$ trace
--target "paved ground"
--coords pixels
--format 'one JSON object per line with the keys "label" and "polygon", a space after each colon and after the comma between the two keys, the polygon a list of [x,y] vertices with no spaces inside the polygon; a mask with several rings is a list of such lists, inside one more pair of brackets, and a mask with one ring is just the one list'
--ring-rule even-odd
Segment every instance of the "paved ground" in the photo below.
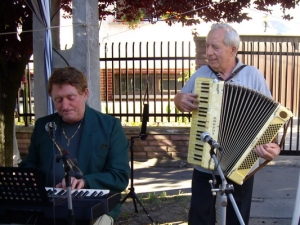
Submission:
{"label": "paved ground", "polygon": [[[300,167],[300,157],[293,157],[279,156],[278,158],[270,163],[255,174],[255,180],[251,212],[251,220],[250,225],[257,225],[261,224],[266,225],[272,225],[276,224],[281,225],[298,225],[295,215],[292,223],[296,201],[298,186]],[[165,161],[149,160],[145,162],[141,162],[135,161],[134,166],[134,187],[136,193],[147,193],[151,192],[160,193],[165,191],[169,194],[178,194],[179,192],[190,193],[190,190],[192,171],[191,165],[186,164],[184,161]],[[299,213],[295,214],[299,219]],[[298,199],[299,203],[300,205],[300,199]]]}

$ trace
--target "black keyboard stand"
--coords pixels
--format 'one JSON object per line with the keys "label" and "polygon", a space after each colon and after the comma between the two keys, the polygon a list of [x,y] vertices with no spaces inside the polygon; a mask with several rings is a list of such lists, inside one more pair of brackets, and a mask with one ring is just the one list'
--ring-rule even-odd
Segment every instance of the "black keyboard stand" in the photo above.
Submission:
{"label": "black keyboard stand", "polygon": [[134,149],[134,140],[135,138],[139,138],[143,140],[146,139],[147,135],[141,136],[143,135],[138,135],[140,136],[132,136],[131,139],[131,143],[130,147],[131,153],[131,181],[130,185],[129,192],[122,201],[121,203],[123,204],[126,200],[129,196],[130,197],[133,199],[133,203],[135,208],[135,213],[138,213],[136,202],[137,201],[153,224],[155,224],[154,220],[151,217],[148,212],[139,199],[136,193],[135,194],[134,181],[133,183],[134,177],[134,159],[133,155]]}

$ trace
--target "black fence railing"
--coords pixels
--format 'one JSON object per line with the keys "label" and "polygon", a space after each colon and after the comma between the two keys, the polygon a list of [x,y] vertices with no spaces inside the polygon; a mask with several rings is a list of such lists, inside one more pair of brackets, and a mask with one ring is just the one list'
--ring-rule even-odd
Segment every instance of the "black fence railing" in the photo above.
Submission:
{"label": "black fence railing", "polygon": [[275,101],[279,102],[293,112],[293,118],[287,128],[287,133],[286,133],[284,150],[281,154],[288,155],[299,155],[300,145],[300,123],[299,119],[300,115],[300,55],[299,51],[300,43],[300,37],[264,36],[256,37],[258,36],[246,36],[241,38],[243,41],[238,54],[242,61],[246,64],[255,66],[262,72],[270,88],[272,94]]}
{"label": "black fence railing", "polygon": [[113,42],[109,47],[106,43],[104,47],[105,51],[104,54],[100,59],[100,63],[102,111],[108,114],[118,117],[124,122],[140,122],[143,109],[143,103],[148,102],[150,111],[149,114],[150,122],[157,123],[164,123],[189,121],[190,117],[188,113],[184,114],[176,111],[173,101],[174,95],[180,90],[195,68],[195,55],[190,42],[174,43],[166,42],[154,43],[153,44],[145,43],[121,43],[116,46]]}
{"label": "black fence railing", "polygon": [[[140,125],[142,120],[143,104],[148,102],[149,108],[149,125],[156,126],[164,125],[171,126],[187,125],[190,121],[191,113],[182,113],[176,110],[173,101],[174,95],[179,91],[195,69],[195,44],[190,42],[163,42],[141,43],[106,43],[100,45],[100,79],[101,101],[101,112],[120,118],[125,125]],[[300,57],[299,48],[300,38],[294,37],[266,37],[242,36],[242,42],[238,54],[239,58],[246,64],[255,66],[262,72],[269,86],[275,100],[293,111],[294,117],[287,129],[283,154],[292,155],[298,154],[300,149],[300,123],[298,119],[300,115]],[[29,69],[26,73],[27,83],[21,90],[17,110],[20,120],[30,122],[34,117],[34,100],[33,75]]]}

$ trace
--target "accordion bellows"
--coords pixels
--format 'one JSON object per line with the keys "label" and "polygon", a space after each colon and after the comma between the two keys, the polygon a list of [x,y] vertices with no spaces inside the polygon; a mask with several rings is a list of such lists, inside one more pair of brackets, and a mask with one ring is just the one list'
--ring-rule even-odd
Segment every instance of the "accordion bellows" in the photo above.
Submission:
{"label": "accordion bellows", "polygon": [[211,147],[208,143],[201,141],[200,137],[203,132],[208,132],[213,139],[218,141],[223,150],[222,152],[217,151],[216,154],[219,164],[225,176],[231,180],[238,184],[242,184],[245,178],[254,166],[259,157],[253,150],[256,146],[271,142],[274,139],[281,128],[292,116],[292,112],[287,109],[279,103],[268,97],[254,90],[238,85],[212,79],[200,77],[196,79],[194,92],[198,94],[199,105],[197,110],[193,111],[192,116],[192,121],[189,140],[188,157],[188,162],[192,164],[198,165],[206,169],[215,170],[215,164],[210,153]]}

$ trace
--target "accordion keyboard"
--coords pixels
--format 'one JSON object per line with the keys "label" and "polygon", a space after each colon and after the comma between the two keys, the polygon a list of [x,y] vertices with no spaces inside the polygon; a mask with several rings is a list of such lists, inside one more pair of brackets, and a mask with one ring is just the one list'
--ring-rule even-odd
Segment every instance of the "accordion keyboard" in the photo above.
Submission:
{"label": "accordion keyboard", "polygon": [[210,151],[210,147],[208,144],[201,141],[200,136],[203,132],[208,132],[213,139],[217,140],[220,120],[220,114],[222,98],[223,82],[218,82],[214,86],[211,79],[197,79],[197,81],[195,84],[195,90],[194,92],[198,94],[198,102],[199,100],[198,110],[192,112],[192,125],[190,131],[190,135],[188,155],[188,162],[194,164],[202,166],[204,168],[213,170],[215,165],[211,158],[209,151]]}

